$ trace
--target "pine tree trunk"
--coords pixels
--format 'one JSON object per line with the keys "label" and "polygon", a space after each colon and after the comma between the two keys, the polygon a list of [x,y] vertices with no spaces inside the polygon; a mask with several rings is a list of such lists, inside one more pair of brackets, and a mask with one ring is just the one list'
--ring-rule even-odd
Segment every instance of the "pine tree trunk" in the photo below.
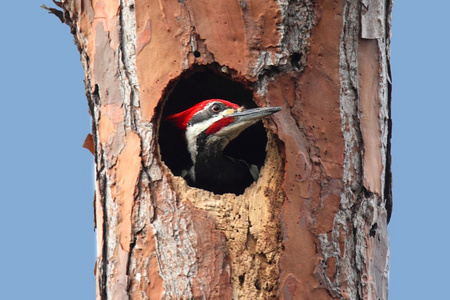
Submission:
{"label": "pine tree trunk", "polygon": [[[64,21],[70,26],[80,52],[85,74],[86,93],[93,122],[93,143],[95,148],[96,182],[95,212],[97,228],[98,257],[96,267],[97,299],[387,299],[389,248],[387,226],[391,205],[389,56],[391,1],[235,0],[212,1],[196,0],[117,0],[101,1],[63,0]],[[259,106],[283,106],[282,110],[264,122],[267,141],[260,178],[241,195],[228,194],[220,195],[190,187],[176,173],[162,143],[173,138],[163,130],[164,116],[194,101],[193,97],[215,94],[249,96]]]}

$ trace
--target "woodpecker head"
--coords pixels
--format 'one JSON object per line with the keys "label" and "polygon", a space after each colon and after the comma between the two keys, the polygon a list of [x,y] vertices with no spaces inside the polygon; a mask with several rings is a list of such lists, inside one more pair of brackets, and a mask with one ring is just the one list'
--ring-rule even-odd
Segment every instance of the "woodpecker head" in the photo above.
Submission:
{"label": "woodpecker head", "polygon": [[173,121],[181,130],[185,131],[185,135],[188,146],[188,150],[191,156],[193,164],[195,165],[197,158],[200,154],[205,154],[211,157],[217,156],[221,156],[224,148],[244,130],[261,119],[281,110],[281,107],[270,107],[247,109],[243,107],[225,100],[217,99],[212,99],[203,101],[188,109],[179,113],[170,116],[166,119]]}

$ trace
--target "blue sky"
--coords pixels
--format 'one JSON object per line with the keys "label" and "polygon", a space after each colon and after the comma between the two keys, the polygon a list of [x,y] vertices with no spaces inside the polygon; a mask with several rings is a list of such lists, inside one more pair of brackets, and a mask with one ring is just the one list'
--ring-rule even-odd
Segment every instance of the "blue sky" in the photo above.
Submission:
{"label": "blue sky", "polygon": [[[95,259],[95,235],[93,229],[93,157],[82,145],[86,134],[90,132],[90,120],[83,82],[83,75],[79,57],[68,28],[39,7],[43,2],[50,7],[51,1],[29,1],[5,1],[2,5],[0,22],[2,69],[0,85],[4,95],[2,101],[0,164],[2,169],[0,174],[1,202],[0,235],[2,239],[0,250],[0,299],[64,299],[69,300],[94,299],[95,289],[93,272]],[[445,190],[450,182],[449,136],[450,124],[448,114],[450,107],[449,85],[450,47],[449,1],[396,0],[394,8],[392,50],[393,98],[392,104],[394,128],[392,144],[394,183],[394,211],[389,228],[391,247],[390,280],[390,299],[443,299],[449,279],[450,261],[447,257],[450,245],[449,222],[450,197]]]}
{"label": "blue sky", "polygon": [[400,1],[394,3],[392,49],[393,95],[392,105],[394,127],[392,144],[394,187],[394,211],[389,228],[391,247],[390,280],[390,291],[391,299],[443,299],[448,296],[445,291],[449,281],[450,260],[447,259],[450,243],[449,223],[450,197],[445,190],[450,183],[450,160],[449,156],[450,136],[450,98],[448,90],[450,77],[448,71],[450,67],[450,24],[448,14],[450,7],[450,1]]}

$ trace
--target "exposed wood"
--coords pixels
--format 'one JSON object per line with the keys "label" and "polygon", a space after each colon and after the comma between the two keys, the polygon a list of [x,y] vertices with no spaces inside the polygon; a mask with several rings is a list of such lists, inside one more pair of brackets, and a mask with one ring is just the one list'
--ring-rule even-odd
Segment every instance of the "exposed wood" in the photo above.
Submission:
{"label": "exposed wood", "polygon": [[[329,1],[247,0],[240,1],[174,0],[161,1],[143,0],[63,0],[63,19],[72,29],[85,72],[86,91],[93,123],[96,170],[96,211],[98,256],[96,268],[97,299],[387,299],[389,248],[387,225],[391,205],[389,44],[391,2],[344,0]],[[258,106],[283,106],[283,110],[264,122],[268,137],[266,161],[258,181],[247,188],[243,195],[226,194],[220,195],[189,187],[182,178],[174,175],[161,158],[158,143],[158,133],[162,109],[178,79],[200,66],[206,66],[220,76],[225,76],[251,90]]]}

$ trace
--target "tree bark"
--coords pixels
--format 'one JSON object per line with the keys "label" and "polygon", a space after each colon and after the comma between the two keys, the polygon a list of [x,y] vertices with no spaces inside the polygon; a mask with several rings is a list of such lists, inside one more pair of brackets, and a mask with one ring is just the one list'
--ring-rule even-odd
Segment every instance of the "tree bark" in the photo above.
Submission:
{"label": "tree bark", "polygon": [[[390,138],[390,94],[389,57],[391,1],[345,0],[328,1],[258,0],[233,1],[175,0],[158,1],[144,0],[63,0],[64,20],[72,29],[85,72],[86,93],[93,122],[92,130],[96,169],[95,213],[97,229],[98,258],[96,265],[97,299],[387,299],[389,248],[387,224],[391,208]],[[283,106],[282,110],[264,122],[268,141],[260,178],[241,195],[228,194],[220,195],[191,187],[166,164],[159,142],[165,138],[162,128],[164,112],[181,104],[171,98],[184,81],[206,70],[218,78],[239,85],[251,95],[258,106]],[[208,91],[214,92],[215,86],[207,86]]]}

